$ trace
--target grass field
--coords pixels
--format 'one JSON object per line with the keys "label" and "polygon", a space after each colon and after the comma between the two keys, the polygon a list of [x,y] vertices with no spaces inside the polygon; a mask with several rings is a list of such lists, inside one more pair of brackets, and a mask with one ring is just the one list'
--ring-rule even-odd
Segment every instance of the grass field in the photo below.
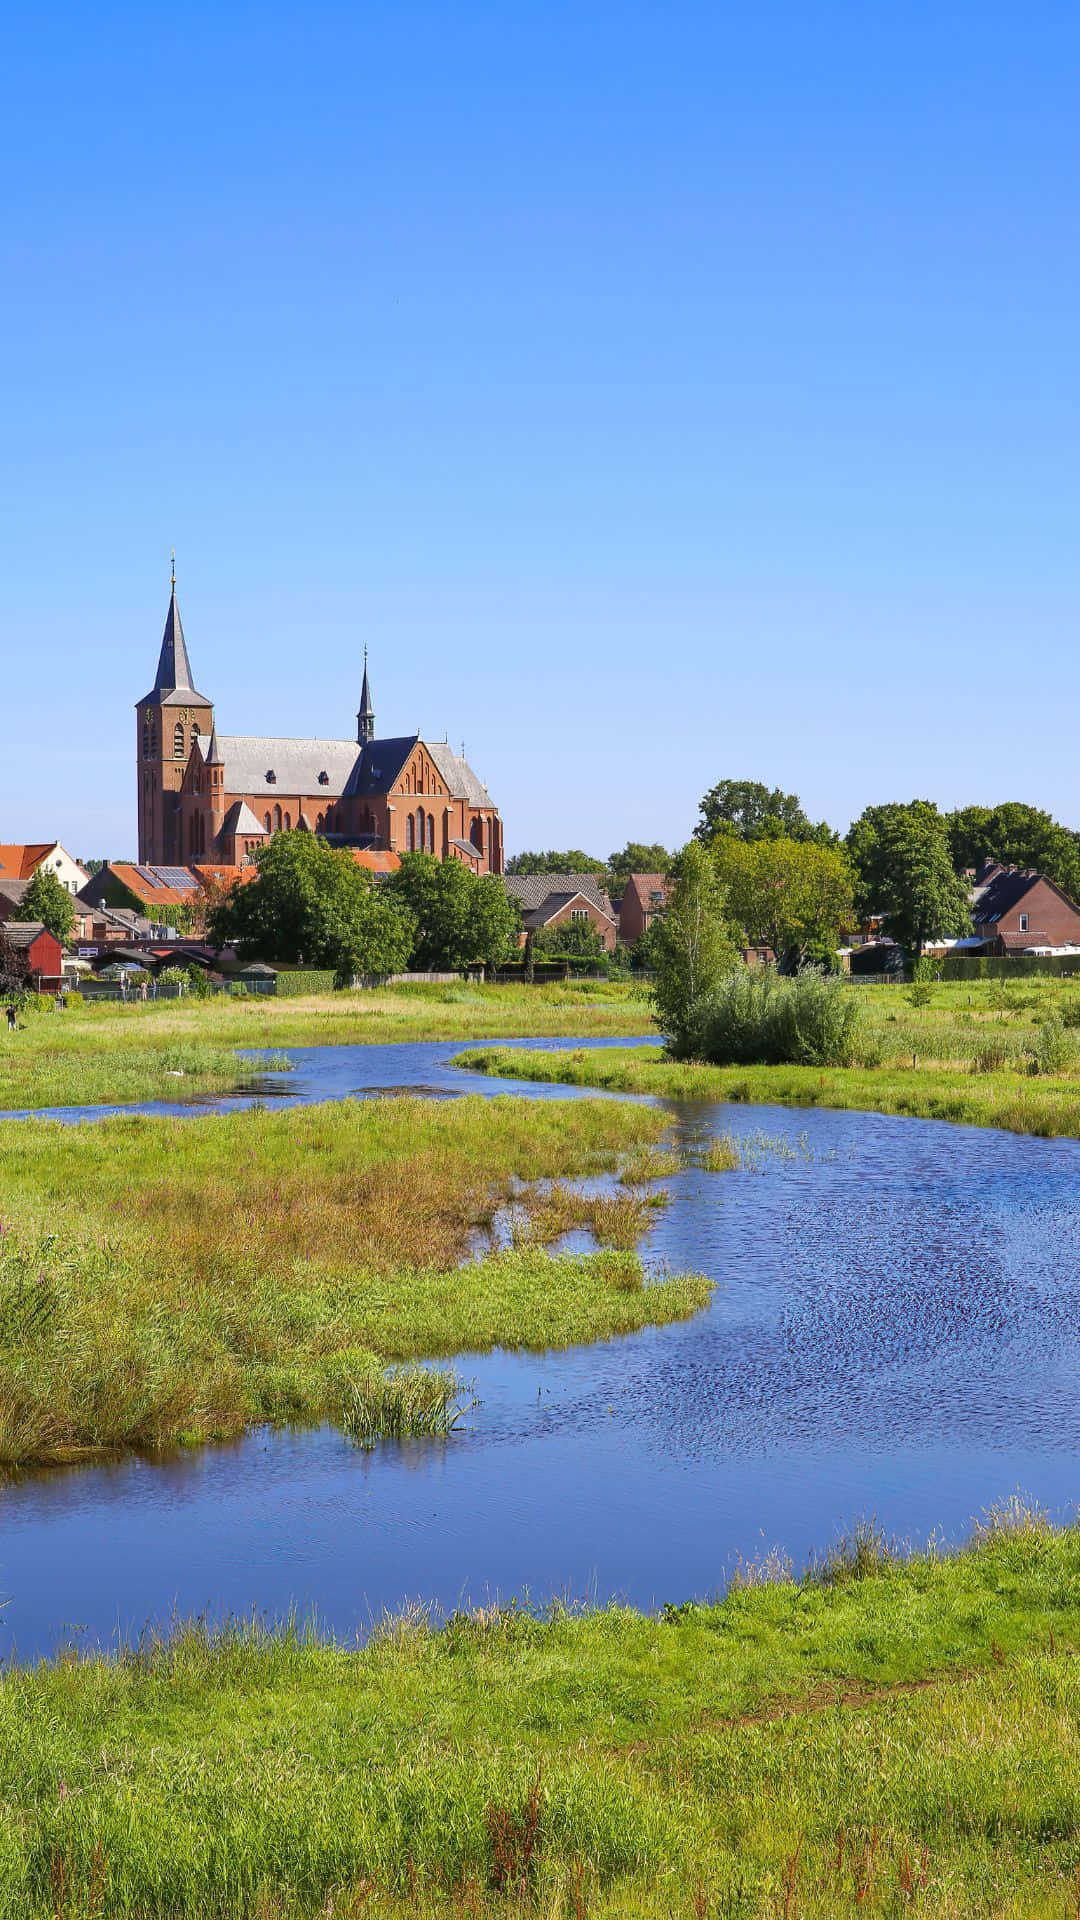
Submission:
{"label": "grass field", "polygon": [[543,1916],[545,1920],[836,1920],[916,1914],[927,1920],[1075,1920],[1080,1891],[1080,1536],[1014,1513],[956,1556],[889,1562],[871,1536],[826,1561],[816,1578],[743,1581],[719,1604],[675,1607],[654,1618],[619,1609],[538,1620],[516,1610],[453,1618],[438,1632],[421,1617],[387,1624],[361,1651],[292,1632],[232,1631],[214,1640],[196,1626],[118,1659],[76,1658],[4,1675],[0,1688],[0,1915],[3,1919],[340,1920],[342,1916]]}
{"label": "grass field", "polygon": [[[182,1119],[119,1116],[86,1128],[29,1120],[5,1129],[0,1227],[0,1464],[72,1459],[105,1449],[224,1437],[258,1421],[337,1419],[361,1432],[394,1430],[410,1405],[417,1431],[439,1431],[439,1406],[408,1372],[386,1387],[386,1365],[504,1346],[562,1347],[690,1315],[708,1299],[708,1283],[685,1276],[648,1281],[634,1249],[658,1197],[631,1188],[590,1200],[560,1185],[567,1177],[617,1168],[625,1154],[633,1178],[650,1177],[664,1117],[642,1106],[600,1101],[550,1102],[474,1098],[447,1104],[398,1099]],[[485,1259],[468,1258],[500,1206],[514,1198],[513,1244]],[[592,1228],[599,1250],[583,1259],[546,1250],[571,1224]],[[443,1375],[443,1408],[449,1419],[458,1384]]]}
{"label": "grass field", "polygon": [[223,997],[124,1006],[117,1003],[23,1016],[23,1029],[14,1036],[0,1035],[0,1110],[96,1103],[128,1103],[226,1090],[243,1078],[234,1050],[309,1045],[567,1035],[589,1037],[646,1033],[652,1024],[641,986],[589,981],[537,987],[420,986],[299,998]]}
{"label": "grass field", "polygon": [[[670,1060],[662,1048],[576,1050],[558,1055],[492,1048],[468,1050],[456,1063],[485,1073],[677,1098],[853,1108],[997,1127],[1036,1134],[1080,1137],[1080,983],[1031,979],[1015,986],[990,982],[932,987],[927,1004],[914,1004],[911,993],[898,987],[852,987],[864,1008],[858,1063],[844,1068],[742,1066],[720,1067]],[[1056,1071],[1031,1070],[1053,1057]]]}

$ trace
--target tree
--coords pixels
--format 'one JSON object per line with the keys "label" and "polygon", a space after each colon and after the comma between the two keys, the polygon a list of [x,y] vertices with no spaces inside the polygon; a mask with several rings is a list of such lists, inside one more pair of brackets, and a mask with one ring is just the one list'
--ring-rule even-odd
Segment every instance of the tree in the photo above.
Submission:
{"label": "tree", "polygon": [[506,873],[514,875],[525,875],[556,872],[593,873],[604,876],[607,871],[605,862],[580,850],[572,849],[564,852],[552,851],[523,851],[511,857],[506,864]]}
{"label": "tree", "polygon": [[725,915],[725,898],[709,850],[693,840],[681,852],[678,862],[678,877],[663,918],[652,925],[649,937],[650,956],[654,970],[653,999],[656,1018],[676,1054],[686,1050],[693,1030],[695,1006],[735,963],[735,943]]}
{"label": "tree", "polygon": [[1080,899],[1080,846],[1075,835],[1046,812],[1024,803],[1008,802],[993,807],[971,806],[953,812],[946,817],[952,863],[958,870],[975,867],[988,860],[1037,870],[1076,899]]}
{"label": "tree", "polygon": [[29,975],[28,957],[26,951],[15,946],[8,935],[4,925],[0,922],[0,994],[6,1000],[20,998],[27,990]]}
{"label": "tree", "polygon": [[694,837],[709,845],[719,833],[732,834],[743,840],[786,837],[794,840],[836,844],[839,836],[824,822],[813,824],[805,813],[797,795],[766,787],[759,782],[722,780],[708,791],[700,803],[700,819]]}
{"label": "tree", "polygon": [[726,891],[728,916],[741,927],[748,942],[769,945],[784,971],[794,971],[809,961],[825,961],[832,966],[842,929],[850,925],[853,915],[854,880],[848,857],[843,850],[786,837],[746,841],[721,833],[714,842],[713,855],[718,880]]}
{"label": "tree", "polygon": [[399,868],[384,884],[385,893],[407,909],[416,927],[412,963],[417,970],[461,972],[472,966],[500,964],[516,944],[520,924],[518,909],[497,876],[475,874],[459,860],[441,861],[429,853],[403,854]]}
{"label": "tree", "polygon": [[864,914],[881,914],[887,933],[908,951],[920,957],[926,941],[966,933],[971,927],[970,891],[952,865],[947,822],[932,801],[916,800],[907,804],[896,803],[867,808],[849,831],[846,844],[857,874],[857,903]]}
{"label": "tree", "polygon": [[208,912],[208,936],[218,948],[234,943],[243,959],[285,960],[333,970],[343,980],[358,974],[384,974],[400,971],[407,965],[416,925],[403,901],[384,899],[385,883],[377,889],[369,874],[355,864],[348,849],[333,849],[307,832],[278,833],[255,853],[256,879],[239,884]]}
{"label": "tree", "polygon": [[610,855],[607,868],[611,892],[620,894],[632,873],[668,875],[673,855],[660,843],[645,844],[628,841],[622,852],[614,852]]}
{"label": "tree", "polygon": [[28,884],[19,907],[19,918],[29,921],[40,921],[63,945],[69,941],[75,927],[76,911],[72,898],[53,870],[39,867]]}
{"label": "tree", "polygon": [[567,958],[602,961],[608,956],[600,935],[590,921],[564,921],[554,926],[536,931],[532,941],[532,950],[535,957],[552,958]]}

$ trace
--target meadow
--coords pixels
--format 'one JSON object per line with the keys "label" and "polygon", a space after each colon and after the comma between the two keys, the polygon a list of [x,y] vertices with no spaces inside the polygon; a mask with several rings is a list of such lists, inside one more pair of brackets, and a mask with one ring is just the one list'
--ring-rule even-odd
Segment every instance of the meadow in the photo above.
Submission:
{"label": "meadow", "polygon": [[236,1626],[214,1637],[196,1623],[114,1657],[76,1655],[32,1669],[7,1668],[0,1683],[0,1915],[5,1920],[360,1920],[474,1916],[476,1920],[837,1920],[917,1914],[928,1920],[1075,1920],[1080,1894],[1080,1539],[1015,1508],[990,1520],[966,1551],[897,1560],[869,1529],[797,1580],[775,1558],[742,1571],[723,1600],[658,1613],[494,1610],[434,1624],[421,1613],[383,1622],[361,1648],[298,1630]]}
{"label": "meadow", "polygon": [[981,982],[908,989],[901,986],[851,985],[862,1013],[854,1064],[845,1067],[745,1066],[720,1067],[670,1060],[662,1046],[589,1051],[585,1048],[555,1055],[493,1048],[468,1050],[455,1063],[485,1073],[678,1099],[757,1102],[856,1109],[998,1127],[1026,1133],[1080,1137],[1080,982],[1034,978],[1015,983]]}
{"label": "meadow", "polygon": [[[34,1119],[4,1128],[0,1242],[0,1465],[76,1460],[120,1447],[152,1448],[226,1437],[256,1423],[331,1419],[369,1440],[384,1432],[439,1432],[451,1425],[464,1387],[447,1368],[420,1377],[410,1363],[499,1346],[545,1348],[605,1338],[689,1315],[707,1303],[709,1284],[687,1275],[649,1279],[634,1249],[661,1195],[644,1189],[665,1124],[660,1112],[627,1103],[466,1099],[449,1103],[393,1099],[183,1118],[117,1116],[80,1128]],[[614,1192],[589,1197],[564,1184],[569,1177],[618,1170],[625,1157],[629,1180]],[[572,1226],[590,1229],[597,1251],[575,1258],[552,1245]],[[510,1232],[496,1251],[490,1233],[498,1211],[511,1203]]]}
{"label": "meadow", "polygon": [[17,1035],[0,1034],[0,1110],[102,1103],[129,1103],[226,1091],[243,1083],[245,1070],[234,1054],[239,1049],[286,1049],[289,1045],[354,1044],[503,1037],[610,1036],[646,1033],[652,1025],[643,987],[634,983],[580,981],[541,986],[420,985],[296,998],[218,996],[213,999],[73,1006],[62,1014],[26,1012]]}

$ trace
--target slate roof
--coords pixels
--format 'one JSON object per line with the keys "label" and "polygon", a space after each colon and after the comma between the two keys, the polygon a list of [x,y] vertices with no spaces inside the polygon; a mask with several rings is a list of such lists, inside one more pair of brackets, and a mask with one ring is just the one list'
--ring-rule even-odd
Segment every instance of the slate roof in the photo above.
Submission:
{"label": "slate roof", "polygon": [[229,834],[254,835],[265,836],[266,828],[256,817],[246,802],[237,800],[229,809],[224,818],[223,831]]}
{"label": "slate roof", "polygon": [[983,886],[977,887],[973,895],[972,914],[977,924],[994,922],[1017,906],[1036,884],[1040,877],[1035,871],[1005,868],[995,872]]}
{"label": "slate roof", "polygon": [[[225,786],[228,791],[272,796],[276,793],[313,796],[324,794],[329,800],[343,796],[360,752],[356,741],[218,735],[217,742],[225,768]],[[265,777],[270,770],[277,776],[272,782]],[[327,773],[327,782],[320,782],[319,773]]]}
{"label": "slate roof", "polygon": [[418,741],[420,735],[414,734],[409,736],[391,737],[373,740],[359,751],[353,746],[353,765],[343,790],[347,797],[383,794],[391,788]]}
{"label": "slate roof", "polygon": [[159,705],[186,704],[192,700],[206,701],[206,696],[199,694],[194,686],[173,579],[154,685],[150,695],[145,698]]}
{"label": "slate roof", "polygon": [[464,800],[470,805],[480,808],[488,808],[493,805],[488,791],[464,758],[454,753],[447,743],[425,741],[424,745],[453,797]]}
{"label": "slate roof", "polygon": [[553,873],[542,873],[529,875],[503,875],[504,884],[511,897],[518,901],[524,913],[529,914],[543,908],[550,895],[557,894],[570,898],[580,894],[609,918],[615,920],[610,899],[595,874]]}

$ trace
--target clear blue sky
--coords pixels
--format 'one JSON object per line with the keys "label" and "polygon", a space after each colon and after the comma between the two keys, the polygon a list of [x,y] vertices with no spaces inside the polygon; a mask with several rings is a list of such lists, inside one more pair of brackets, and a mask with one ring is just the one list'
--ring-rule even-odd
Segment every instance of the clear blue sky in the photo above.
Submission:
{"label": "clear blue sky", "polygon": [[928,794],[943,803],[1023,797],[1080,827],[1080,479],[1079,10],[1062,4],[759,4],[510,4],[78,5],[8,13],[0,85],[5,210],[0,236],[0,840],[58,836],[85,856],[135,849],[134,702],[152,681],[175,545],[183,616],[197,679],[227,732],[351,734],[367,641],[380,729],[462,737],[503,812],[509,848],[571,842],[605,854],[630,837],[682,841],[706,786],[727,775],[783,784],[841,827],[868,802]]}

